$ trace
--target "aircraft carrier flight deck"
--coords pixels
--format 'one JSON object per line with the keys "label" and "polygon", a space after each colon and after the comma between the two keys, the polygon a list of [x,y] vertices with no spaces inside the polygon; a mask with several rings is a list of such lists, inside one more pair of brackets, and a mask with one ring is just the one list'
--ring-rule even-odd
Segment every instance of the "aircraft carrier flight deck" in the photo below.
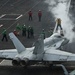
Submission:
{"label": "aircraft carrier flight deck", "polygon": [[[45,30],[45,34],[46,34],[45,36],[46,38],[49,37],[52,33],[56,23],[56,17],[60,17],[58,16],[63,15],[61,16],[63,20],[62,21],[66,23],[68,27],[68,25],[70,26],[65,29],[69,32],[68,35],[67,34],[68,38],[72,41],[70,43],[64,46],[63,50],[70,52],[75,53],[75,25],[74,27],[75,19],[75,1],[73,0],[0,0],[0,50],[10,49],[14,49],[15,48],[13,44],[8,35],[9,33],[14,31],[16,29],[16,25],[18,24],[22,26],[23,25],[25,24],[27,28],[28,27],[30,26],[33,27],[34,31],[34,38],[27,38],[27,36],[25,37],[22,36],[22,32],[20,30],[20,34],[17,36],[22,43],[25,47],[32,47],[33,45],[37,40],[43,29]],[[40,67],[42,66],[24,68],[22,67],[13,67],[9,65],[10,66],[6,66],[6,64],[1,66],[0,67],[0,75],[51,75],[49,74],[54,75],[64,75],[64,72],[61,67],[57,67],[51,68],[44,66],[46,67]],[[74,67],[75,67],[75,62],[68,62],[70,63],[66,62],[68,63],[63,64],[68,67],[69,66],[71,66],[71,67],[67,68],[68,72],[70,72],[74,70],[75,68],[71,68],[73,67],[72,66]],[[6,40],[2,41],[1,42],[2,36],[2,31],[4,27],[7,31],[7,34],[8,42],[4,41]],[[28,13],[31,9],[33,16],[33,17],[32,21],[29,21],[29,18]],[[38,16],[38,11],[41,10],[42,12],[42,17],[40,22],[39,23]],[[65,14],[64,10],[64,8],[66,12],[67,10],[68,16],[69,18],[68,17],[66,21],[66,19],[64,21],[64,16],[65,18],[67,17],[63,14]],[[69,30],[70,30],[72,26],[73,28],[72,30],[73,34],[74,35],[72,35]],[[63,22],[62,26],[64,29],[63,25],[64,23]],[[70,23],[69,19],[71,20],[71,21]],[[65,8],[66,5],[66,10]],[[8,62],[7,64],[9,64]],[[70,35],[69,34],[70,33]]]}

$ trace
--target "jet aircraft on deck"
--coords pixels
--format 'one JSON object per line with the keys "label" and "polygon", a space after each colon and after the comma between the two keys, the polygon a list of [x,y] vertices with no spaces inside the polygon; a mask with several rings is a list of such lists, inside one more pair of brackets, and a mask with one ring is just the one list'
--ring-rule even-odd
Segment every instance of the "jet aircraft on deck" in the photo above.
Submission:
{"label": "jet aircraft on deck", "polygon": [[55,27],[54,30],[53,34],[49,37],[45,39],[43,39],[43,35],[41,34],[38,39],[35,43],[36,44],[32,47],[28,48],[24,47],[24,46],[19,40],[13,33],[9,33],[9,36],[13,43],[16,49],[2,50],[0,50],[0,58],[8,60],[12,60],[12,65],[20,66],[24,66],[33,65],[38,63],[41,62],[41,63],[46,65],[46,64],[48,65],[53,64],[57,64],[68,61],[75,61],[75,54],[68,52],[60,50],[61,48],[62,47],[70,41],[64,36],[66,35],[62,36],[59,32],[61,30],[56,31]]}

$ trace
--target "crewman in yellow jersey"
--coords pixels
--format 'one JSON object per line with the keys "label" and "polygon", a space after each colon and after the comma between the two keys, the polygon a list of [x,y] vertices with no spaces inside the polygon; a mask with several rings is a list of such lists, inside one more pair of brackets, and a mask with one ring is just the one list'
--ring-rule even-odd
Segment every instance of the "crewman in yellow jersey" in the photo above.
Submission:
{"label": "crewman in yellow jersey", "polygon": [[56,21],[57,25],[57,27],[56,29],[57,31],[59,26],[62,31],[61,23],[61,19],[59,17]]}

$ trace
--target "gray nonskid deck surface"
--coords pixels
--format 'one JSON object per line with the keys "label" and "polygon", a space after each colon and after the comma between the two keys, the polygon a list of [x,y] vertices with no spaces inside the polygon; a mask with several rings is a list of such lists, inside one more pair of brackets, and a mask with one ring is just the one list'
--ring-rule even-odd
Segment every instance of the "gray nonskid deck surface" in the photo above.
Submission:
{"label": "gray nonskid deck surface", "polygon": [[[3,26],[1,29],[0,27],[0,34],[1,34],[2,30],[2,28],[5,27],[6,28],[8,33],[13,31],[16,27],[17,23],[19,23],[21,25],[25,24],[27,26],[25,27],[32,26],[34,29],[34,36],[36,37],[29,39],[26,37],[22,37],[21,33],[19,37],[18,35],[18,37],[23,44],[27,47],[33,46],[32,45],[38,38],[38,37],[42,31],[42,29],[45,29],[46,35],[46,37],[50,36],[50,32],[49,34],[50,28],[53,28],[55,23],[56,22],[53,22],[54,19],[51,12],[48,11],[48,3],[47,5],[44,1],[40,0],[37,1],[33,0],[29,0],[31,1],[26,0],[18,1],[18,2],[15,0],[17,2],[15,2],[12,0],[8,2],[7,3],[7,4],[2,7],[4,8],[1,8],[0,12],[1,16],[3,14],[22,14],[23,15],[20,19],[16,20],[0,20],[0,24],[3,24]],[[14,48],[13,44],[11,42],[9,38],[8,42],[3,41],[2,43],[1,41],[0,48],[1,49],[3,49]],[[28,21],[28,11],[31,9],[33,13],[33,21]],[[42,12],[42,20],[40,23],[38,20],[38,14],[37,16],[38,10],[41,10]],[[0,37],[1,40],[2,36],[2,35],[0,35],[1,39]],[[14,6],[11,6],[12,5]]]}
{"label": "gray nonskid deck surface", "polygon": [[[26,68],[20,67],[13,67],[9,66],[3,67],[5,66],[0,66],[0,74],[3,75],[9,75],[7,74],[12,75],[51,75],[49,74],[54,75],[61,75],[59,74],[64,75],[64,73],[61,67],[56,68],[58,67],[56,67],[52,69],[48,67],[30,67]],[[68,72],[70,72],[74,69],[68,69]]]}
{"label": "gray nonskid deck surface", "polygon": [[[23,16],[17,20],[0,20],[0,25],[3,24],[3,27],[0,28],[0,49],[6,49],[15,48],[13,44],[9,38],[8,36],[8,42],[4,41],[2,43],[1,39],[2,37],[1,33],[3,28],[6,28],[7,29],[7,33],[8,33],[12,32],[15,28],[18,22],[21,25],[25,24],[27,26],[25,27],[31,26],[35,29],[34,30],[35,37],[33,38],[28,39],[27,37],[23,37],[20,33],[20,36],[17,36],[22,43],[23,43],[25,47],[31,47],[33,44],[38,38],[38,37],[42,31],[42,29],[45,29],[46,35],[46,37],[50,36],[49,30],[51,33],[50,29],[52,29],[52,31],[55,25],[55,19],[53,15],[49,10],[48,12],[48,7],[49,5],[43,1],[46,1],[44,0],[35,0],[37,1],[33,0],[1,0],[0,3],[0,15],[7,14],[22,14]],[[0,66],[0,75],[23,75],[27,74],[25,75],[39,75],[37,74],[42,75],[42,74],[45,75],[51,75],[49,74],[53,75],[51,74],[56,75],[64,75],[63,72],[64,71],[60,68],[56,69],[51,69],[44,67],[46,68],[32,68],[26,69],[19,67],[15,67],[5,66],[7,67]],[[42,16],[42,21],[40,22],[39,23],[37,14],[38,10],[41,10],[43,15]],[[66,50],[67,51],[71,52],[71,51],[75,53],[74,47],[75,43],[70,44],[72,45],[69,44],[67,47],[71,49]],[[28,11],[31,10],[32,10],[33,14],[33,19],[32,21],[28,21]],[[71,9],[70,7],[71,12],[75,12]],[[69,65],[73,64],[74,62],[73,63],[69,63]],[[73,70],[69,70],[67,71],[71,71]],[[66,49],[66,47],[64,48]],[[70,46],[72,47],[69,47]]]}

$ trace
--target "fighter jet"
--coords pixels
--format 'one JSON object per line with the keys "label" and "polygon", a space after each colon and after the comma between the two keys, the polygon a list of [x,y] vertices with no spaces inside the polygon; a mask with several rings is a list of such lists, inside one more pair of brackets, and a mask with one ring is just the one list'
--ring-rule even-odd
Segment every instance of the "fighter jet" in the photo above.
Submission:
{"label": "fighter jet", "polygon": [[68,61],[75,61],[75,54],[60,50],[61,48],[62,47],[68,43],[69,41],[66,37],[61,35],[59,32],[61,30],[57,31],[54,31],[56,30],[55,28],[53,33],[50,37],[49,37],[45,39],[43,39],[43,34],[40,35],[38,39],[35,43],[33,47],[27,48],[24,47],[24,46],[14,34],[15,33],[10,32],[12,33],[9,33],[9,36],[14,45],[16,49],[2,50],[0,50],[0,57],[1,59],[12,60],[12,65],[15,66],[27,66],[36,64],[41,62],[41,63],[45,65],[48,64],[48,65],[53,64],[57,64]]}

